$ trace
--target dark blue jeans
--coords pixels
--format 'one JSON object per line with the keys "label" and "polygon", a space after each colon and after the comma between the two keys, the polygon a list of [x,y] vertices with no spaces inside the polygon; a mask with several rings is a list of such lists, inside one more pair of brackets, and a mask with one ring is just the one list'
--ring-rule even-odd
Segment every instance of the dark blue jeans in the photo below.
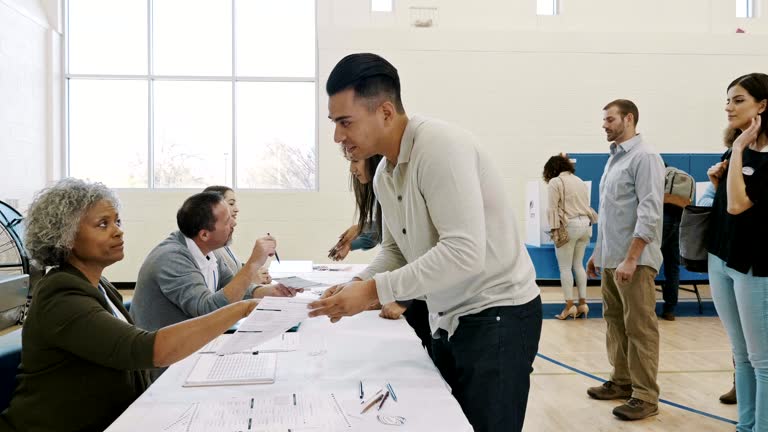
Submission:
{"label": "dark blue jeans", "polygon": [[662,240],[661,249],[663,257],[663,270],[665,281],[662,285],[662,289],[664,302],[663,312],[674,312],[676,306],[678,302],[678,295],[680,276],[680,259],[679,236],[680,217],[668,214],[664,214]]}
{"label": "dark blue jeans", "polygon": [[446,330],[439,330],[440,339],[433,339],[433,359],[476,432],[522,431],[527,404],[533,362],[537,352],[542,326],[542,299],[538,297],[527,304],[516,306],[507,306],[490,308],[473,315],[461,317],[456,331],[449,341]]}

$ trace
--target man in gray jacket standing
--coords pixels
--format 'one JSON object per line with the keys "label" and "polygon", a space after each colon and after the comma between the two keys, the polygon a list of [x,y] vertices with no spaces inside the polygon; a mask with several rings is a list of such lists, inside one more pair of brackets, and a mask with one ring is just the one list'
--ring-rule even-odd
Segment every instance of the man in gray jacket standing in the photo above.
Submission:
{"label": "man in gray jacket standing", "polygon": [[[218,262],[213,251],[230,243],[235,224],[228,206],[219,193],[205,192],[188,197],[176,214],[179,230],[171,234],[149,253],[140,269],[130,312],[137,327],[151,331],[208,313],[244,298],[270,296],[293,296],[298,291],[279,285],[257,287],[253,284],[258,278],[258,270],[275,251],[276,241],[270,236],[259,238],[255,243],[249,258],[237,273],[233,274],[223,262]],[[160,373],[153,373],[154,380]]]}

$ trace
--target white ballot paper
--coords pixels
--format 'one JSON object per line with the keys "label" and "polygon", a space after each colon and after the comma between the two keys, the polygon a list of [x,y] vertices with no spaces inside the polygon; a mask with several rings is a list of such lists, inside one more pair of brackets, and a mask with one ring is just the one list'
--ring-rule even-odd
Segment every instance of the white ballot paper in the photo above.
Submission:
{"label": "white ballot paper", "polygon": [[217,354],[221,355],[241,352],[266,342],[278,336],[302,321],[308,317],[307,305],[315,300],[311,298],[293,297],[264,297],[232,336],[216,350]]}
{"label": "white ballot paper", "polygon": [[290,393],[278,395],[247,398],[236,398],[220,401],[206,401],[187,403],[157,404],[156,409],[163,409],[164,416],[171,415],[162,430],[165,432],[229,432],[238,431],[247,432],[328,431],[336,431],[349,428],[349,422],[343,412],[339,412],[331,395]]}
{"label": "white ballot paper", "polygon": [[300,277],[294,276],[289,276],[291,277],[273,278],[273,282],[279,283],[287,287],[297,289],[314,287],[325,286],[329,285],[324,283],[304,279]]}
{"label": "white ballot paper", "polygon": [[[257,352],[261,353],[284,352],[297,351],[300,345],[300,337],[298,333],[283,333],[259,345],[243,350],[243,352]],[[210,342],[199,351],[201,353],[216,353],[221,346],[225,344],[227,340],[232,338],[233,334],[223,334]]]}

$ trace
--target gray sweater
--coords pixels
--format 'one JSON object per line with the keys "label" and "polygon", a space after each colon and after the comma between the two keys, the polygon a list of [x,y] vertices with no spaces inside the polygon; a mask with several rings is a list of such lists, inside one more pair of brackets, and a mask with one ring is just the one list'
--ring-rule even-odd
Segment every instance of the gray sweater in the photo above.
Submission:
{"label": "gray sweater", "polygon": [[231,281],[233,274],[222,261],[218,261],[219,278],[215,293],[211,292],[206,285],[204,276],[187,246],[184,235],[177,231],[171,234],[150,252],[140,268],[130,311],[137,327],[149,331],[154,331],[166,326],[209,313],[227,305],[228,301],[221,289]]}

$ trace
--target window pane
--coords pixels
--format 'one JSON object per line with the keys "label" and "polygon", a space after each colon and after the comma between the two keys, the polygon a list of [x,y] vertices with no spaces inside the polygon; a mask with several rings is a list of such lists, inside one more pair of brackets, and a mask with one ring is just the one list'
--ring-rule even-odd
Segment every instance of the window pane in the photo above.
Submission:
{"label": "window pane", "polygon": [[195,75],[212,76],[231,75],[232,71],[231,49],[232,30],[231,2],[220,0],[154,0],[154,73],[160,75]]}
{"label": "window pane", "polygon": [[393,12],[393,0],[371,0],[371,10],[374,12]]}
{"label": "window pane", "polygon": [[242,82],[237,84],[237,186],[243,188],[315,189],[316,179],[315,112],[315,83],[260,83]]}
{"label": "window pane", "polygon": [[537,15],[557,15],[557,0],[537,0]]}
{"label": "window pane", "polygon": [[69,39],[69,73],[80,74],[147,74],[147,1],[99,0],[71,0],[67,3],[69,7],[68,35]]}
{"label": "window pane", "polygon": [[736,17],[741,18],[753,18],[752,6],[753,8],[753,0],[736,0]]}
{"label": "window pane", "polygon": [[237,0],[236,8],[237,74],[247,76],[288,77],[315,77],[315,0],[269,0],[265,1]]}
{"label": "window pane", "polygon": [[155,188],[203,188],[208,185],[219,184],[231,185],[231,154],[232,142],[231,82],[159,81],[155,83],[154,164]]}
{"label": "window pane", "polygon": [[147,98],[148,90],[146,81],[86,80],[71,79],[69,83],[69,95],[70,175],[102,182],[110,187],[147,187],[148,172],[147,165],[148,139],[147,114]]}

